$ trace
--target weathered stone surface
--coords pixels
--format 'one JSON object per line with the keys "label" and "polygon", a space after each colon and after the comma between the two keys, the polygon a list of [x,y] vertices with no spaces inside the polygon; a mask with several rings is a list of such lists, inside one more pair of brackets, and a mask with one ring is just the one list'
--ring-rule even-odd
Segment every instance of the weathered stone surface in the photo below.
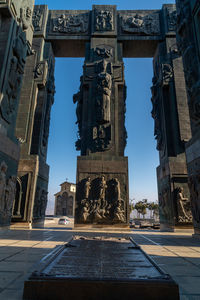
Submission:
{"label": "weathered stone surface", "polygon": [[76,195],[75,218],[75,226],[80,226],[80,224],[84,224],[115,225],[115,224],[127,226],[129,221],[128,186],[128,162],[126,157],[113,157],[112,160],[102,158],[101,160],[85,156],[86,157],[78,157],[77,166],[77,186]]}
{"label": "weathered stone surface", "polygon": [[38,300],[48,297],[48,299],[61,299],[65,293],[71,298],[85,300],[90,298],[115,300],[122,299],[129,299],[134,295],[135,299],[179,299],[178,285],[167,275],[160,270],[138,246],[129,239],[121,238],[109,238],[101,237],[97,238],[81,237],[75,236],[73,240],[60,249],[54,257],[51,257],[51,261],[45,265],[40,266],[41,269],[32,274],[29,279],[25,282],[23,300],[39,299]]}

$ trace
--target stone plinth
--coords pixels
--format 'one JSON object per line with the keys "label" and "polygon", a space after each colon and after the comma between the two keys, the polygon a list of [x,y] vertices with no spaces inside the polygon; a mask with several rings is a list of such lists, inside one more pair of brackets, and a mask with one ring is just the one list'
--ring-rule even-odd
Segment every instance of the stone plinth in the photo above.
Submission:
{"label": "stone plinth", "polygon": [[179,300],[179,294],[178,285],[171,279],[169,275],[164,274],[158,267],[132,240],[123,238],[110,238],[100,237],[98,238],[80,237],[75,236],[71,242],[57,250],[57,253],[52,256],[46,264],[40,263],[40,270],[34,272],[24,286],[24,300],[43,299],[63,299],[63,294],[68,299],[77,299],[84,300],[88,299],[107,300],[136,299],[151,300],[160,299]]}

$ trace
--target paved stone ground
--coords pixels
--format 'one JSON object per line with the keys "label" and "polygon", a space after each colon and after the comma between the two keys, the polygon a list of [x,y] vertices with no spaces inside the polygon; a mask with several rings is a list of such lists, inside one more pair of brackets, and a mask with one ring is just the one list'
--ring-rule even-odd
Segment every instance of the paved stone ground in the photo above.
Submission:
{"label": "paved stone ground", "polygon": [[48,255],[56,245],[60,245],[69,240],[72,235],[77,235],[99,236],[103,235],[118,236],[131,236],[142,248],[146,252],[152,257],[163,270],[170,274],[179,285],[181,297],[181,300],[200,300],[200,240],[192,238],[192,230],[176,233],[162,233],[158,231],[144,230],[136,230],[117,232],[118,231],[106,233],[92,230],[87,232],[81,231],[78,232],[69,227],[59,226],[50,222],[44,229],[24,230],[0,230],[0,300],[21,300],[22,298],[24,281],[37,266],[38,261]]}

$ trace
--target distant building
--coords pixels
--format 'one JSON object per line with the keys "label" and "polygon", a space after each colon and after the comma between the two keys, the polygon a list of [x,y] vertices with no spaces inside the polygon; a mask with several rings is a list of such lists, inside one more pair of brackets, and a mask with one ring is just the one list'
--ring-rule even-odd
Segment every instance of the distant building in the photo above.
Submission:
{"label": "distant building", "polygon": [[74,207],[75,199],[76,185],[72,183],[70,183],[66,181],[60,185],[61,187],[61,191],[55,194],[55,200],[54,215],[61,216],[67,216],[71,217],[74,216]]}

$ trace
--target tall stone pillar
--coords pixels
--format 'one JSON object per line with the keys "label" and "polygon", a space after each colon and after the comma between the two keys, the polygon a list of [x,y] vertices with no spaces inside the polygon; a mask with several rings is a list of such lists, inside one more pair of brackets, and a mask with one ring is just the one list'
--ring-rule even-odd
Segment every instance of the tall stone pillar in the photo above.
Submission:
{"label": "tall stone pillar", "polygon": [[86,48],[86,55],[83,75],[80,80],[80,88],[78,93],[74,95],[74,102],[78,104],[76,109],[79,139],[76,143],[77,150],[81,150],[81,156],[78,157],[77,164],[77,184],[75,218],[75,226],[127,226],[129,217],[128,206],[128,162],[127,157],[124,157],[124,150],[126,143],[125,114],[126,107],[125,103],[126,97],[126,88],[124,78],[124,69],[122,57],[122,48],[121,44],[117,43],[117,18],[115,6],[95,6],[94,4],[92,14],[92,32],[91,39]]}
{"label": "tall stone pillar", "polygon": [[200,37],[200,26],[199,28],[200,20],[199,18],[200,14],[200,4],[198,0],[183,0],[185,1],[176,0],[178,16],[177,36],[178,40],[179,50],[182,54],[184,67],[188,101],[190,117],[192,133],[192,137],[186,145],[186,155],[189,181],[189,185],[191,197],[192,209],[194,226],[195,236],[200,238]]}
{"label": "tall stone pillar", "polygon": [[190,122],[183,68],[182,59],[178,52],[175,33],[176,27],[176,10],[175,6],[171,6],[164,5],[162,11],[164,24],[163,29],[165,36],[165,41],[159,44],[154,60],[154,74],[152,90],[152,102],[153,106],[152,115],[155,121],[155,137],[157,141],[157,149],[159,152],[160,164],[157,169],[158,191],[160,214],[161,231],[172,231],[176,228],[185,226],[187,227],[192,225],[192,219],[190,197],[188,186],[188,180],[185,150],[185,145],[191,137]]}
{"label": "tall stone pillar", "polygon": [[14,207],[12,220],[22,226],[31,226],[37,224],[41,224],[44,220],[45,213],[47,202],[48,187],[49,167],[46,163],[46,158],[48,141],[50,117],[51,107],[54,101],[55,86],[54,85],[54,55],[50,43],[45,42],[46,28],[48,16],[48,10],[47,6],[35,6],[33,16],[34,33],[33,44],[33,54],[28,58],[25,69],[25,75],[22,88],[19,107],[16,129],[16,134],[21,144],[21,152],[18,170],[18,176],[17,193]]}
{"label": "tall stone pillar", "polygon": [[33,32],[32,23],[32,16],[34,0],[30,0],[24,1],[20,0],[8,1],[0,1],[0,84],[0,165],[0,226],[5,226],[10,225],[14,198],[15,198],[17,169],[19,161],[20,149],[18,141],[15,134],[15,130],[18,107],[26,59],[31,53],[31,48]]}

